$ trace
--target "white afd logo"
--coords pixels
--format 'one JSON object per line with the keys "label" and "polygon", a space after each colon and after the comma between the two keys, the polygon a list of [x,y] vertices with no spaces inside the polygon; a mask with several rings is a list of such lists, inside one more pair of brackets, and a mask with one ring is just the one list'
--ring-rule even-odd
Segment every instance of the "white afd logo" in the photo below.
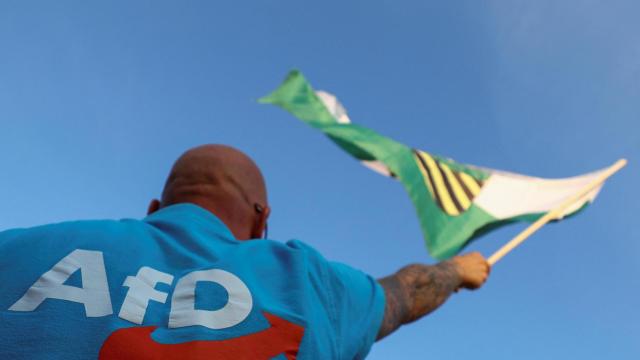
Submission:
{"label": "white afd logo", "polygon": [[[173,292],[168,327],[175,328],[198,325],[213,329],[222,329],[234,326],[246,319],[253,306],[252,294],[242,280],[230,272],[219,269],[210,269],[191,272],[179,279]],[[62,259],[50,270],[43,274],[9,310],[14,311],[33,311],[47,299],[54,299],[83,303],[87,317],[99,317],[113,314],[113,310],[102,252],[77,249]],[[172,285],[174,276],[146,266],[141,268],[135,276],[128,276],[123,284],[128,290],[118,316],[133,323],[142,324],[149,301],[166,302],[168,294],[155,289],[158,283]],[[220,310],[203,310],[195,309],[196,287],[197,282],[212,282],[220,285],[228,292],[228,301]],[[63,285],[75,271],[80,271],[83,287]]]}

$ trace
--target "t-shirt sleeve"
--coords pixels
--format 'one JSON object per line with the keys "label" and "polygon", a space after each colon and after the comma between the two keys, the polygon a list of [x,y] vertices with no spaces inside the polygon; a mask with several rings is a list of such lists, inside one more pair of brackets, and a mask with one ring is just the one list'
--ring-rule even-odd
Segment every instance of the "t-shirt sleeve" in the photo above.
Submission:
{"label": "t-shirt sleeve", "polygon": [[361,271],[342,263],[328,261],[316,251],[307,245],[295,240],[295,247],[306,249],[323,281],[327,293],[325,306],[333,316],[333,324],[339,351],[343,359],[364,359],[375,341],[378,332],[383,319],[385,303],[384,292],[382,288],[375,279]]}
{"label": "t-shirt sleeve", "polygon": [[334,262],[329,262],[330,269],[329,280],[332,284],[331,288],[333,292],[334,305],[339,318],[336,324],[341,339],[340,344],[345,354],[353,354],[353,359],[364,359],[375,341],[384,315],[384,308],[385,304],[384,291],[377,281],[370,276],[345,264]]}

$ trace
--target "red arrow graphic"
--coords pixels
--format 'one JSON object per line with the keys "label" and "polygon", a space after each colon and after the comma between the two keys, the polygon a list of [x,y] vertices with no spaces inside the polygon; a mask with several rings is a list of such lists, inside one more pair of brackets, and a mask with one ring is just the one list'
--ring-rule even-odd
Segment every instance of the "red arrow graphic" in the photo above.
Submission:
{"label": "red arrow graphic", "polygon": [[303,327],[271,314],[262,312],[272,327],[259,332],[225,340],[199,340],[175,344],[162,344],[155,341],[150,337],[156,326],[142,327],[133,327],[116,330],[105,341],[99,353],[99,360],[150,359],[178,360],[190,359],[269,359],[283,353],[288,360],[296,359],[301,340],[304,334]]}

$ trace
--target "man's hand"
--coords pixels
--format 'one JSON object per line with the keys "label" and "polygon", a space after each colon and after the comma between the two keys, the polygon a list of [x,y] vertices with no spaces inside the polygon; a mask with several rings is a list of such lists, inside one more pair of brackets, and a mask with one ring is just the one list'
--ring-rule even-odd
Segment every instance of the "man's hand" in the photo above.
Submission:
{"label": "man's hand", "polygon": [[491,267],[479,253],[471,253],[465,255],[457,256],[449,260],[433,265],[414,264],[404,267],[394,274],[378,280],[384,289],[386,298],[385,311],[383,322],[379,330],[377,340],[382,338],[394,331],[402,325],[419,319],[437,308],[446,301],[451,293],[461,288],[476,289],[483,285],[487,278]]}
{"label": "man's hand", "polygon": [[464,288],[472,290],[480,288],[486,281],[490,272],[490,266],[481,254],[477,252],[453,257],[451,261],[455,266],[461,280],[460,288]]}

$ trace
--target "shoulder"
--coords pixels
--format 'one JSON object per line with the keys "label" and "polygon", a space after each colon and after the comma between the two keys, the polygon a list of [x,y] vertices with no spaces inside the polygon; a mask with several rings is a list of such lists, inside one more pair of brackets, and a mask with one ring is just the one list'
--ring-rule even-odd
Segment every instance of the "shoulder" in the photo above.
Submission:
{"label": "shoulder", "polygon": [[318,251],[310,245],[307,244],[297,239],[292,239],[283,244],[283,245],[292,250],[302,252],[300,253],[306,254],[310,256],[315,256],[323,258],[319,251]]}
{"label": "shoulder", "polygon": [[333,263],[325,258],[319,251],[310,245],[300,240],[294,239],[295,240],[290,240],[283,244],[290,251],[294,252],[297,256],[305,261],[308,270],[311,275],[322,278],[322,281],[330,281],[333,270]]}
{"label": "shoulder", "polygon": [[115,230],[144,224],[141,220],[131,219],[126,218],[117,220],[107,219],[85,220],[76,220],[32,226],[32,227],[8,229],[0,232],[0,236],[6,236],[20,234],[51,232],[86,231],[90,231],[93,229],[111,229]]}
{"label": "shoulder", "polygon": [[61,243],[74,243],[78,242],[87,244],[104,242],[108,238],[120,238],[124,236],[138,233],[144,231],[145,225],[142,221],[131,219],[123,219],[121,220],[87,220],[69,221],[57,223],[41,225],[27,228],[21,228],[11,229],[0,232],[0,247],[17,246],[21,247],[36,246],[54,246]]}

